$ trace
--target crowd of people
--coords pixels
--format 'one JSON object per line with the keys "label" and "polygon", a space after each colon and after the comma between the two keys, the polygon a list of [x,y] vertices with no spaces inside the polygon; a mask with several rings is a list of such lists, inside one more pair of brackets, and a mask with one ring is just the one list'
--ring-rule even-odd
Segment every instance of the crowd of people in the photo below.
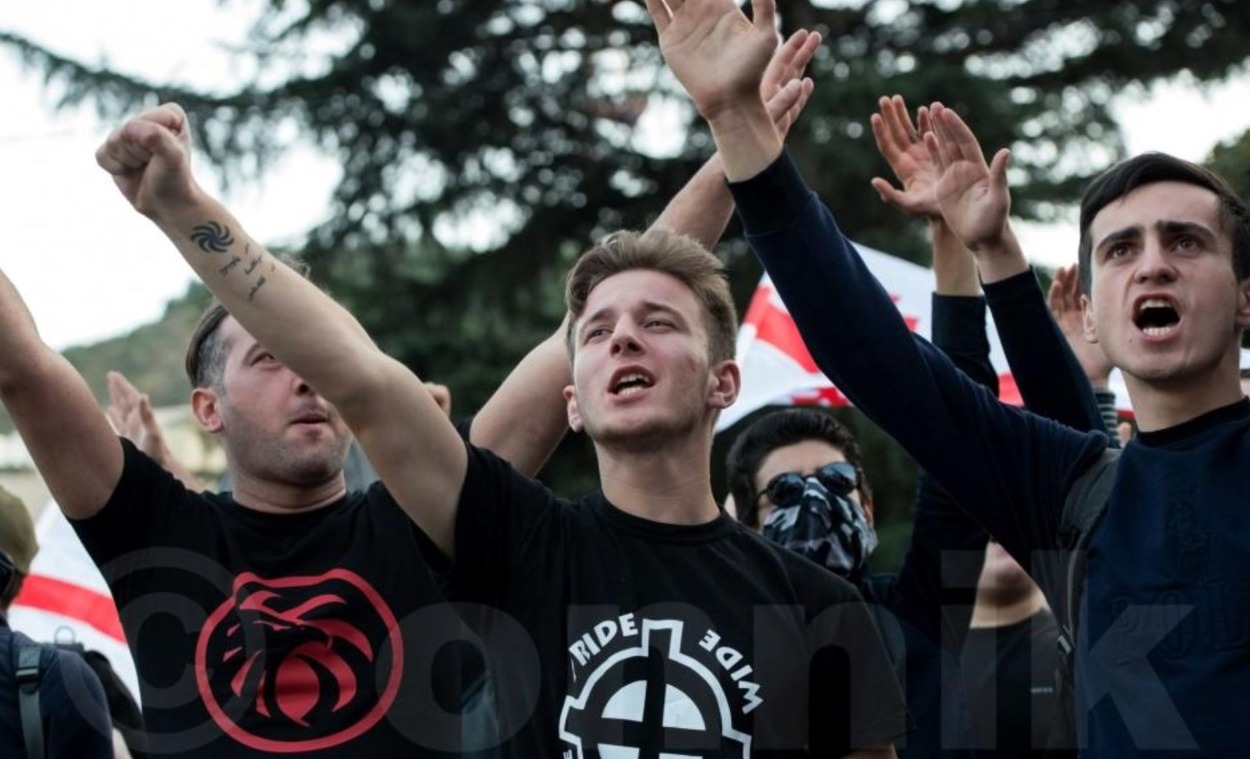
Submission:
{"label": "crowd of people", "polygon": [[[932,343],[913,334],[786,151],[783,139],[814,90],[804,72],[821,36],[803,29],[778,42],[774,0],[752,0],[750,17],[732,0],[646,0],[665,60],[710,128],[717,151],[645,232],[619,231],[591,245],[566,275],[567,319],[520,362],[482,409],[456,423],[448,395],[381,351],[350,313],[254,239],[191,171],[192,124],[174,103],[143,111],[112,132],[96,155],[127,202],[157,226],[215,296],[190,340],[185,362],[195,420],[225,448],[228,481],[208,487],[175,460],[139,390],[111,376],[112,409],[101,410],[79,373],[43,343],[17,291],[0,273],[0,395],[53,496],[109,584],[139,675],[142,719],[123,724],[82,657],[38,645],[0,624],[0,742],[7,756],[175,755],[179,756],[766,757],[1182,756],[1239,755],[1247,735],[1239,719],[1250,546],[1236,496],[1250,485],[1250,405],[1239,381],[1240,338],[1250,321],[1250,211],[1224,181],[1205,169],[1159,153],[1129,158],[1098,177],[1081,200],[1079,265],[1058,271],[1047,298],[1009,225],[1008,150],[986,158],[970,126],[939,102],[911,111],[900,96],[882,97],[870,127],[895,181],[873,180],[880,199],[928,223],[935,261]],[[737,399],[736,311],[715,246],[735,212],[821,371],[920,464],[911,540],[898,573],[876,573],[873,485],[856,438],[824,409],[781,408],[752,420],[721,463],[711,455],[716,416]],[[573,500],[533,479],[570,428],[593,442],[601,489]],[[35,547],[24,505],[0,496],[0,608],[12,600]],[[1001,404],[985,331],[991,313],[1026,408]],[[1124,373],[1138,431],[1120,427],[1106,380],[1116,366]],[[729,501],[714,497],[711,472],[723,462]]]}

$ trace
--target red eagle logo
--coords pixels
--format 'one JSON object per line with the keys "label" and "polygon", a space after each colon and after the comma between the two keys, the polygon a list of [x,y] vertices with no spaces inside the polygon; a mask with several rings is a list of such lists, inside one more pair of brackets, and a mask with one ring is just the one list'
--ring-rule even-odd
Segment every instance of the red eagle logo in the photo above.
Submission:
{"label": "red eagle logo", "polygon": [[274,752],[302,752],[337,746],[366,732],[386,714],[397,693],[403,661],[403,645],[398,624],[388,605],[368,582],[349,570],[335,569],[321,575],[266,579],[247,572],[236,576],[232,595],[210,615],[197,641],[195,670],[200,695],[214,721],[227,735],[252,748]]}

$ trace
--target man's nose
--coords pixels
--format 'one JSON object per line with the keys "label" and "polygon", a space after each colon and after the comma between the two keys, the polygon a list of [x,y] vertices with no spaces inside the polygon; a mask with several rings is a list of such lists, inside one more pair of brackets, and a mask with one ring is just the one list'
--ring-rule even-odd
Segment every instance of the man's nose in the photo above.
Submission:
{"label": "man's nose", "polygon": [[1162,240],[1152,235],[1145,241],[1141,254],[1138,258],[1138,265],[1135,274],[1136,280],[1140,282],[1159,281],[1167,282],[1176,279],[1176,271],[1173,260]]}
{"label": "man's nose", "polygon": [[628,352],[639,352],[643,347],[637,329],[637,325],[628,319],[622,319],[614,328],[612,338],[612,355]]}

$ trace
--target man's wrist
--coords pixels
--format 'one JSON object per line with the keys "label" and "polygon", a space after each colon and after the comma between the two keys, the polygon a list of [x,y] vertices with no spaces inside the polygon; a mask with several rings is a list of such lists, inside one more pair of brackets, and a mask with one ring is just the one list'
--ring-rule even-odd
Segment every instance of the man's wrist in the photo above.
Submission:
{"label": "man's wrist", "polygon": [[193,180],[184,192],[176,193],[162,193],[160,201],[143,210],[145,215],[164,230],[177,226],[181,220],[188,216],[203,215],[203,210],[212,200]]}
{"label": "man's wrist", "polygon": [[738,182],[751,178],[772,164],[780,153],[783,143],[774,123],[761,101],[757,97],[753,100],[734,103],[721,108],[707,119],[718,151],[720,161],[727,180],[731,182]]}
{"label": "man's wrist", "polygon": [[1028,270],[1030,266],[1010,226],[1005,224],[1002,235],[981,242],[973,250],[982,281],[987,284],[1007,279]]}

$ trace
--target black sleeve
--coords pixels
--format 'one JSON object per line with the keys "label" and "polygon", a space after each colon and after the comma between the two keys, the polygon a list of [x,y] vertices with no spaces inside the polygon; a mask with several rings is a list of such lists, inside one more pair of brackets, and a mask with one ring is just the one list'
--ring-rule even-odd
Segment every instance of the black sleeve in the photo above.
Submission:
{"label": "black sleeve", "polygon": [[945,353],[956,367],[971,379],[986,388],[997,397],[999,391],[999,380],[998,375],[990,360],[990,345],[986,333],[986,301],[983,297],[971,296],[953,296],[934,293],[931,300],[932,343]]}
{"label": "black sleeve", "polygon": [[995,283],[985,285],[985,292],[1008,363],[1025,404],[1030,411],[1081,431],[1093,430],[1109,434],[1115,430],[1106,430],[1101,412],[1088,379],[1049,310],[1032,268],[1025,272]]}
{"label": "black sleeve", "polygon": [[541,483],[521,476],[505,461],[487,450],[467,444],[468,464],[456,516],[451,592],[456,599],[501,607],[513,581],[522,581],[526,560],[534,556],[545,557],[555,550],[561,522],[561,506]]}
{"label": "black sleeve", "polygon": [[1081,434],[1043,418],[1001,404],[992,394],[960,373],[942,353],[910,332],[889,296],[872,275],[826,209],[803,182],[787,153],[753,179],[730,185],[749,240],[767,270],[819,368],[860,409],[900,443],[977,521],[986,526],[1025,567],[1033,551],[1054,549],[1063,493],[1107,444],[1102,434]]}
{"label": "black sleeve", "polygon": [[[121,438],[124,455],[123,471],[116,488],[103,508],[95,514],[85,519],[69,521],[95,563],[103,569],[112,562],[134,555],[136,551],[159,544],[169,525],[186,517],[188,511],[203,503],[203,498],[190,492],[173,476],[126,439]],[[105,573],[106,579],[117,572]],[[116,564],[115,569],[122,570],[122,566]]]}
{"label": "black sleeve", "polygon": [[113,750],[110,718],[104,691],[98,678],[82,658],[74,653],[53,650],[49,647],[44,649],[43,661],[45,668],[40,681],[40,706],[49,758],[101,759],[113,757]]}

